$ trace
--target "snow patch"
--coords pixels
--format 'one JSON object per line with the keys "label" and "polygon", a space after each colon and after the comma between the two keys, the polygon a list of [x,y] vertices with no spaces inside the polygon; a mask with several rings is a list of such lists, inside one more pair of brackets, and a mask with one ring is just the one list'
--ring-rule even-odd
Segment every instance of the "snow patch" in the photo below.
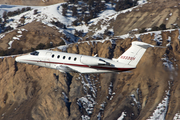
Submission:
{"label": "snow patch", "polygon": [[115,92],[113,92],[113,83],[111,81],[110,84],[108,88],[108,94],[107,98],[110,100],[112,100],[114,96],[112,95],[115,95]]}
{"label": "snow patch", "polygon": [[174,120],[180,120],[180,113],[176,113],[173,119]]}
{"label": "snow patch", "polygon": [[14,40],[19,40],[19,38],[17,37],[13,37]]}
{"label": "snow patch", "polygon": [[139,0],[138,2],[138,6],[139,5],[147,3],[147,0]]}
{"label": "snow patch", "polygon": [[5,35],[6,34],[0,34],[0,39],[2,39]]}
{"label": "snow patch", "polygon": [[126,115],[125,112],[122,112],[121,116],[116,120],[123,120]]}
{"label": "snow patch", "polygon": [[161,58],[162,62],[163,60],[163,65],[169,69],[171,71],[175,70],[175,69],[172,62],[171,62],[166,54],[164,54],[164,58]]}
{"label": "snow patch", "polygon": [[88,115],[91,115],[93,111],[94,107],[94,106],[96,103],[92,97],[91,95],[87,95],[84,97],[82,97],[77,100],[77,104],[80,105],[78,106],[85,109]]}
{"label": "snow patch", "polygon": [[62,93],[64,97],[64,99],[63,99],[66,104],[69,103],[69,100],[66,94],[64,93],[66,92],[62,92]]}
{"label": "snow patch", "polygon": [[166,91],[166,97],[165,97],[163,101],[162,99],[162,102],[158,104],[157,108],[156,109],[155,111],[154,109],[153,115],[147,120],[165,120],[165,118],[168,107],[170,96],[170,91],[168,91],[170,90]]}
{"label": "snow patch", "polygon": [[97,89],[96,85],[98,81],[99,77],[96,77],[100,75],[98,75],[96,76],[92,74],[91,75],[87,74],[81,75],[83,74],[79,74],[79,77],[75,79],[77,80],[81,80],[82,86],[83,84],[83,90],[86,95],[82,97],[80,97],[77,101],[78,106],[82,109],[86,109],[85,110],[88,115],[91,115],[93,111],[95,104],[97,104],[95,100],[97,91]]}
{"label": "snow patch", "polygon": [[12,44],[14,41],[15,40],[10,40],[12,41],[9,41],[8,45],[9,45],[8,49],[11,49],[12,45]]}
{"label": "snow patch", "polygon": [[18,29],[17,33],[21,35],[17,35],[13,37],[11,41],[9,41],[8,45],[9,45],[8,49],[11,49],[12,45],[15,40],[20,40],[21,36],[22,37],[21,33],[22,35],[22,31],[28,31],[26,29],[22,28],[23,29]]}
{"label": "snow patch", "polygon": [[86,115],[83,115],[81,116],[82,120],[90,120],[90,117]]}

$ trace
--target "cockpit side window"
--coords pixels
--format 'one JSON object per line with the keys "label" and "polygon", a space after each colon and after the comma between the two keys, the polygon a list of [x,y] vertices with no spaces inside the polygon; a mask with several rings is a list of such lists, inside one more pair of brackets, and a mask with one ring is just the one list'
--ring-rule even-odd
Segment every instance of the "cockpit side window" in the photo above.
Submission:
{"label": "cockpit side window", "polygon": [[30,55],[38,56],[39,54],[39,52],[35,51],[33,52],[31,52]]}

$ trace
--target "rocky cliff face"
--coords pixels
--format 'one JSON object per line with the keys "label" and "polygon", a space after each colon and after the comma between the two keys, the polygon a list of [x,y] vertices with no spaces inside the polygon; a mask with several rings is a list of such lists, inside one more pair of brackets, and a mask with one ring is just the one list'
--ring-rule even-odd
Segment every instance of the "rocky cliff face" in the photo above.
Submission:
{"label": "rocky cliff face", "polygon": [[[115,14],[108,17],[104,17],[100,19],[96,20],[97,24],[91,24],[90,27],[87,37],[90,36],[92,36],[97,33],[98,29],[99,31],[103,30],[104,26],[108,29],[106,30],[112,31],[113,29],[114,36],[117,36],[129,33],[137,33],[138,30],[138,32],[143,28],[152,28],[156,26],[158,27],[162,24],[166,24],[166,28],[176,28],[180,25],[179,18],[180,10],[179,12],[179,8],[180,6],[179,1],[170,0],[172,1],[166,0],[167,1],[157,0],[148,0],[148,3],[143,5],[137,6],[137,7],[133,9],[129,9],[124,11],[121,11]],[[105,33],[104,31],[104,33],[103,36]]]}
{"label": "rocky cliff face", "polygon": [[7,4],[16,5],[20,5],[35,6],[39,6],[50,5],[62,2],[64,2],[64,0],[1,0],[0,3],[1,4]]}
{"label": "rocky cliff face", "polygon": [[[128,73],[89,74],[79,74],[75,73],[71,74],[60,73],[59,71],[26,64],[16,63],[13,57],[6,57],[0,60],[0,115],[1,115],[0,119],[5,120],[28,119],[41,120],[45,119],[60,120],[86,119],[91,118],[92,120],[99,119],[109,120],[110,119],[115,120],[122,115],[123,111],[126,115],[125,119],[146,119],[153,115],[153,113],[157,106],[167,95],[167,91],[169,91],[169,100],[168,108],[165,114],[166,119],[172,119],[179,110],[180,106],[179,97],[180,93],[179,89],[180,85],[178,82],[178,69],[180,57],[179,52],[179,31],[167,32],[162,32],[162,44],[167,45],[167,39],[171,36],[171,45],[166,48],[149,48],[142,58],[136,69]],[[127,49],[130,47],[132,41],[137,40],[136,38],[128,38],[126,39],[120,39],[113,42],[112,41],[98,42],[85,42],[72,44],[67,48],[67,52],[89,55],[99,54],[98,56],[107,58],[118,57]],[[156,45],[156,42],[151,39],[155,37],[155,35],[147,34],[140,37],[142,41]],[[173,70],[170,71],[169,65],[174,66]],[[169,59],[170,64],[164,64],[169,62],[166,60]],[[162,60],[161,58],[168,58]],[[112,43],[116,42],[116,44]]]}
{"label": "rocky cliff face", "polygon": [[[22,49],[23,51],[27,51],[31,49],[31,48],[35,48],[41,43],[43,43],[45,45],[51,43],[54,45],[56,45],[62,42],[63,37],[65,37],[66,36],[62,33],[59,33],[57,29],[52,27],[50,27],[42,23],[33,21],[35,22],[33,22],[28,24],[15,30],[8,33],[5,33],[4,37],[0,39],[1,44],[0,46],[0,50],[15,49]],[[14,42],[11,44],[9,44],[11,40],[12,41]]]}

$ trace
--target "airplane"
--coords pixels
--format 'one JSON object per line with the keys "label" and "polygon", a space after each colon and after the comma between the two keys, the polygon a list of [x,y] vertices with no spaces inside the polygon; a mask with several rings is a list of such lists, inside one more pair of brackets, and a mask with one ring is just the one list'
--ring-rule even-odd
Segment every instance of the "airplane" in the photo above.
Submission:
{"label": "airplane", "polygon": [[45,67],[58,70],[61,72],[66,72],[85,73],[100,73],[119,72],[128,71],[136,68],[136,67],[146,50],[150,47],[156,47],[153,45],[138,41],[133,41],[131,47],[126,51],[118,58],[116,59],[114,58],[110,59],[93,56],[91,56],[76,54],[61,52],[49,50],[37,50],[26,55],[23,55],[15,58],[16,63],[17,62],[35,65],[43,67]]}

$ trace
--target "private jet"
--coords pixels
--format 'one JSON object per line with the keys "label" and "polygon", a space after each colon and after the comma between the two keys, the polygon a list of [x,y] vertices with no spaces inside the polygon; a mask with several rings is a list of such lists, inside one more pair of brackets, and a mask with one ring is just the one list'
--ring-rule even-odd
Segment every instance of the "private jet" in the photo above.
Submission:
{"label": "private jet", "polygon": [[116,59],[114,58],[110,59],[93,56],[91,56],[76,54],[62,52],[47,50],[37,50],[28,54],[17,57],[16,57],[15,61],[17,62],[35,65],[43,67],[45,67],[58,70],[61,72],[67,72],[86,73],[100,73],[119,72],[128,71],[136,68],[137,65],[140,60],[145,52],[149,47],[154,47],[154,45],[148,44],[143,42],[135,41],[134,41],[129,49],[123,53],[120,57]]}

